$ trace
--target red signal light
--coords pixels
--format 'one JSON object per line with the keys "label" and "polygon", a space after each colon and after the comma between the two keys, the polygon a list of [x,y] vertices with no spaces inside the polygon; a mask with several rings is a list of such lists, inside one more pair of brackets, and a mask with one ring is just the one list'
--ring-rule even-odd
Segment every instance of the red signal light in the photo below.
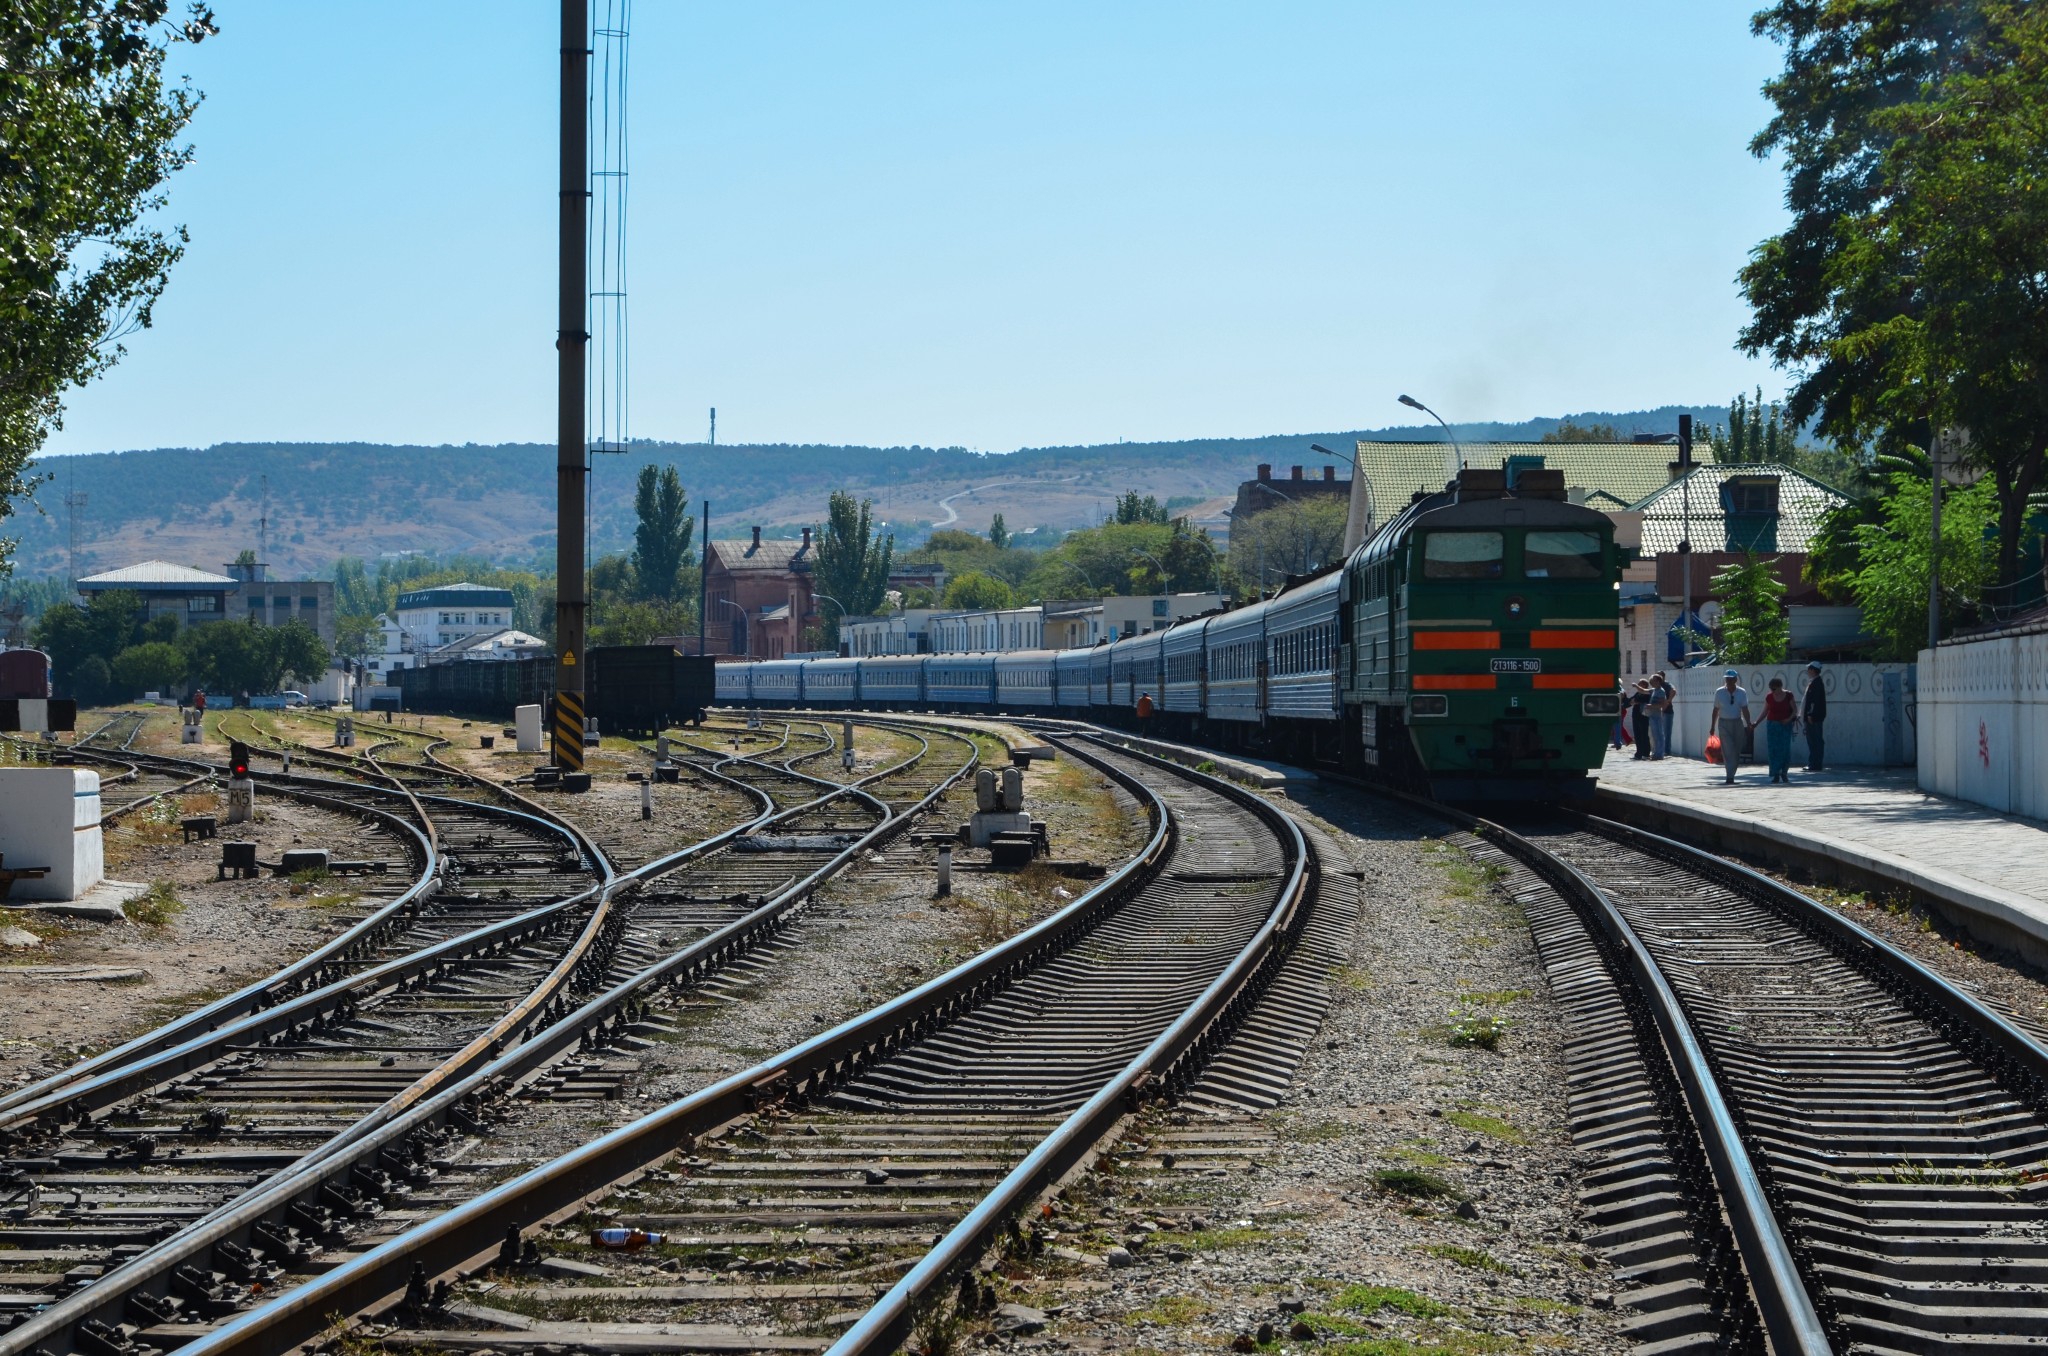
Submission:
{"label": "red signal light", "polygon": [[249,747],[241,741],[232,741],[230,747],[230,776],[235,779],[246,779],[249,775]]}

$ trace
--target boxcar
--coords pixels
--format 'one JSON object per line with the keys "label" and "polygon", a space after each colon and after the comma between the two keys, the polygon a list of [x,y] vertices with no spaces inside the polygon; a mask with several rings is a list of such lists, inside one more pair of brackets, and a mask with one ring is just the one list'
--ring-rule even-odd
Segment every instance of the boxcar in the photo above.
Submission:
{"label": "boxcar", "polygon": [[1057,707],[1081,712],[1090,706],[1089,679],[1092,651],[1087,649],[1070,649],[1057,652],[1054,661],[1055,698]]}
{"label": "boxcar", "polygon": [[856,660],[862,705],[894,709],[908,709],[924,700],[923,681],[924,657],[916,655],[866,657]]}
{"label": "boxcar", "polygon": [[996,707],[1006,712],[1047,710],[1053,706],[1054,663],[1058,652],[1047,650],[1031,650],[998,655],[995,661]]}
{"label": "boxcar", "polygon": [[930,656],[926,662],[925,675],[926,697],[932,707],[955,710],[969,709],[986,710],[994,705],[994,656],[990,654],[969,655],[949,654]]}
{"label": "boxcar", "polygon": [[683,655],[668,645],[593,647],[588,653],[586,712],[606,732],[650,734],[671,726],[700,721],[715,697],[714,660]]}
{"label": "boxcar", "polygon": [[1247,724],[1259,723],[1264,705],[1264,623],[1269,603],[1259,603],[1211,619],[1206,634],[1206,716],[1211,720]]}
{"label": "boxcar", "polygon": [[0,651],[0,699],[43,699],[51,696],[51,661],[44,651],[23,648]]}

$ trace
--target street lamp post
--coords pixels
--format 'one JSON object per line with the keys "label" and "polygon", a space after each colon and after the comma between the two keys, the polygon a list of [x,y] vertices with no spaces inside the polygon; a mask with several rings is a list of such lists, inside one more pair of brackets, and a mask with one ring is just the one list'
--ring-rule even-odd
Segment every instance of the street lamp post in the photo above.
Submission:
{"label": "street lamp post", "polygon": [[[740,615],[741,621],[745,623],[748,615],[746,609],[727,598],[721,596],[711,600],[732,609]],[[729,644],[735,655],[741,657],[738,650]],[[751,646],[751,637],[748,637],[749,649]]]}
{"label": "street lamp post", "polygon": [[1171,591],[1171,577],[1170,572],[1164,563],[1150,553],[1134,547],[1132,553],[1152,563],[1161,573],[1163,585],[1170,594]]}
{"label": "street lamp post", "polygon": [[1461,447],[1449,425],[1431,408],[1407,394],[1401,394],[1398,398],[1400,404],[1424,412],[1437,421],[1450,439],[1456,460],[1452,470],[1452,478],[1455,478],[1457,471],[1463,469],[1465,461]]}
{"label": "street lamp post", "polygon": [[814,591],[812,596],[814,600],[820,600],[832,603],[840,609],[842,619],[847,615],[848,610],[845,604],[834,596]]}

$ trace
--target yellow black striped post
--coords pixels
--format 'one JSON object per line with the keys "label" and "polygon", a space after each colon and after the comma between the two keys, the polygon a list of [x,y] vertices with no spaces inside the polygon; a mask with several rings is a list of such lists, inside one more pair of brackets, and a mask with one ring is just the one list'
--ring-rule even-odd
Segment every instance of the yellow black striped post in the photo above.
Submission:
{"label": "yellow black striped post", "polygon": [[581,771],[584,764],[584,698],[582,693],[558,691],[555,695],[553,733],[553,748],[555,764],[565,772]]}

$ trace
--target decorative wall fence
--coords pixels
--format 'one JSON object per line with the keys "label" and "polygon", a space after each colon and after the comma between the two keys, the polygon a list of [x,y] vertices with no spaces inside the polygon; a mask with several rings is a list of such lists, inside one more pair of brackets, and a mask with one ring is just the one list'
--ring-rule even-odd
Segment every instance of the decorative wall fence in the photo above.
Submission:
{"label": "decorative wall fence", "polygon": [[[1829,705],[1824,754],[1828,766],[1911,766],[1915,760],[1915,666],[1910,664],[1829,664],[1822,672]],[[1686,757],[1702,758],[1712,716],[1712,691],[1722,685],[1726,664],[1711,664],[1671,674],[1678,695],[1673,733],[1674,751]],[[1806,679],[1803,664],[1738,667],[1740,685],[1750,693],[1753,713],[1760,720],[1770,678],[1781,677],[1797,702],[1802,696]],[[1803,729],[1793,737],[1792,765],[1804,767],[1809,754]],[[1759,742],[1754,761],[1762,762],[1762,749]]]}
{"label": "decorative wall fence", "polygon": [[1918,781],[1922,790],[1978,803],[1998,811],[2048,819],[2048,634],[2037,633],[1945,645],[1920,652],[1921,688],[1918,727]]}

